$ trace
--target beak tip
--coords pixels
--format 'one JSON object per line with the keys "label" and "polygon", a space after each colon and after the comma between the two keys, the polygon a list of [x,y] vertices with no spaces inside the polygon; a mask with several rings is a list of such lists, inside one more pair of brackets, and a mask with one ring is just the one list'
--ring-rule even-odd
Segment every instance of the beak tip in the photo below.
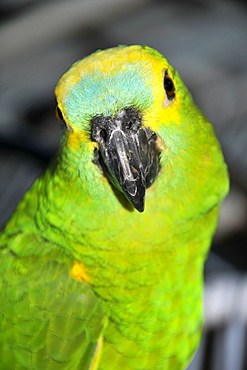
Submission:
{"label": "beak tip", "polygon": [[144,198],[141,199],[137,200],[139,201],[134,201],[133,203],[133,199],[130,199],[131,202],[135,209],[141,213],[144,211]]}

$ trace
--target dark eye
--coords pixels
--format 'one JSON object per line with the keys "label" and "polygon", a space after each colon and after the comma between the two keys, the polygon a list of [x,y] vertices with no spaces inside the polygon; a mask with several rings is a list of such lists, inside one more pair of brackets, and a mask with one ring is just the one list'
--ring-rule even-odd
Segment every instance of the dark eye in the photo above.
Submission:
{"label": "dark eye", "polygon": [[164,88],[166,92],[167,97],[169,100],[173,100],[175,96],[175,88],[172,80],[167,73],[166,71],[164,78]]}
{"label": "dark eye", "polygon": [[57,119],[64,125],[67,131],[71,133],[72,131],[73,133],[73,130],[71,126],[67,124],[66,123],[63,117],[63,115],[59,107],[57,106],[55,111]]}
{"label": "dark eye", "polygon": [[59,107],[57,105],[56,110],[57,111],[55,111],[57,119],[63,123],[65,123],[62,113]]}

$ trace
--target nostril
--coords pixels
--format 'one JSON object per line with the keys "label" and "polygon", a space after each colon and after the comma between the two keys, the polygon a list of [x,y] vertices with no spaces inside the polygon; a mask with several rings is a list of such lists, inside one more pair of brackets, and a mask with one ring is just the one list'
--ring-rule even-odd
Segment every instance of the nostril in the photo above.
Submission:
{"label": "nostril", "polygon": [[113,120],[111,117],[105,116],[107,117],[100,116],[96,116],[92,118],[91,123],[91,140],[98,143],[105,144],[109,139],[112,129],[113,124]]}
{"label": "nostril", "polygon": [[106,142],[107,138],[107,133],[106,129],[102,128],[99,133],[101,139],[105,142]]}
{"label": "nostril", "polygon": [[130,130],[133,126],[134,124],[135,123],[131,120],[127,122],[126,125],[126,129]]}
{"label": "nostril", "polygon": [[127,108],[118,114],[119,117],[120,115],[122,116],[118,118],[121,120],[121,129],[127,134],[135,134],[140,129],[141,125],[141,116],[138,110],[137,110],[133,108]]}

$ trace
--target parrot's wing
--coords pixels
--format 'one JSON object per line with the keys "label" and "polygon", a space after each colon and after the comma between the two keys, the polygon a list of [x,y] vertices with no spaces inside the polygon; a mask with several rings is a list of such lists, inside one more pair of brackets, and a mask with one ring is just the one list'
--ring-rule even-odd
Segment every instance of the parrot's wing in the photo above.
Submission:
{"label": "parrot's wing", "polygon": [[61,258],[61,252],[59,261],[57,253],[47,254],[42,257],[30,256],[19,256],[4,246],[0,251],[1,260],[0,272],[3,277],[0,283],[0,348],[1,368],[16,369],[75,369],[96,370],[102,341],[102,331],[104,327],[105,321],[99,302],[89,285],[71,278],[66,257]]}

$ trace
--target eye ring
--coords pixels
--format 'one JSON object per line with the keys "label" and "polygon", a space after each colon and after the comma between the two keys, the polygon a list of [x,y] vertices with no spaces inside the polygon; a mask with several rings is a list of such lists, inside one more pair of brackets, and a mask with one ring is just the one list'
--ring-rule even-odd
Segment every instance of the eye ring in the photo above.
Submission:
{"label": "eye ring", "polygon": [[59,107],[57,106],[55,110],[55,113],[57,118],[60,122],[65,123],[65,121],[63,117],[63,115]]}
{"label": "eye ring", "polygon": [[168,100],[173,100],[175,97],[175,87],[173,82],[171,78],[168,74],[166,70],[165,73],[163,83],[164,87]]}
{"label": "eye ring", "polygon": [[73,133],[73,130],[71,126],[67,124],[66,123],[63,117],[63,115],[59,107],[57,106],[55,110],[55,113],[57,118],[65,127],[67,131],[71,133],[72,131]]}

